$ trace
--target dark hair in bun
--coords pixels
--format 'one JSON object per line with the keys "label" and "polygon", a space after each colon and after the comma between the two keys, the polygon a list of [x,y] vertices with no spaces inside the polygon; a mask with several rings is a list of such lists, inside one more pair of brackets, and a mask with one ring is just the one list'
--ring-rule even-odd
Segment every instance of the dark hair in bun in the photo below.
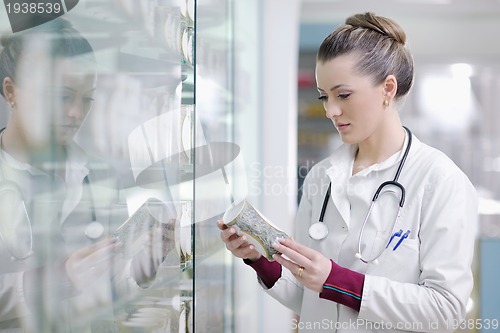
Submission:
{"label": "dark hair in bun", "polygon": [[319,49],[317,56],[318,61],[325,62],[341,55],[350,53],[355,54],[358,58],[356,69],[360,74],[372,76],[376,84],[382,83],[388,75],[394,75],[398,83],[396,98],[402,97],[408,93],[412,85],[414,73],[413,59],[409,51],[406,47],[406,35],[402,28],[394,21],[368,12],[363,14],[356,14],[346,19],[345,24],[337,28],[324,40]]}
{"label": "dark hair in bun", "polygon": [[[93,49],[89,42],[76,30],[68,20],[62,18],[58,18],[49,22],[22,32],[7,34],[0,38],[0,85],[6,77],[10,77],[15,83],[16,79],[16,71],[20,60],[26,51],[26,42],[38,35],[42,35],[50,41],[51,57],[72,57],[85,54],[90,54],[93,60]],[[0,89],[0,92],[3,96],[3,89]]]}

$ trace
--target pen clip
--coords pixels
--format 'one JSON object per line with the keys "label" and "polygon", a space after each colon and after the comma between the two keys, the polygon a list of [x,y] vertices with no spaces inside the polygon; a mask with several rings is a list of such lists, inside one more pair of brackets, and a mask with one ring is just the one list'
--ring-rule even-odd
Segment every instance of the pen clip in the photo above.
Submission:
{"label": "pen clip", "polygon": [[386,248],[387,248],[395,237],[400,237],[402,235],[403,231],[401,228],[399,231],[394,233],[391,237],[389,241],[386,246]]}
{"label": "pen clip", "polygon": [[400,245],[404,240],[405,239],[407,238],[410,232],[410,230],[408,230],[404,233],[406,234],[403,234],[398,242],[393,249],[394,252]]}

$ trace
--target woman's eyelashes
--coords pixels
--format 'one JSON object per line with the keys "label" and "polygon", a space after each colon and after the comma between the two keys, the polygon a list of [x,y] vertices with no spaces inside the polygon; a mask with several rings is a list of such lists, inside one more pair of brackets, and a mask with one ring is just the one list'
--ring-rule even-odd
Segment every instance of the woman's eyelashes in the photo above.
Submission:
{"label": "woman's eyelashes", "polygon": [[[343,100],[345,100],[349,98],[351,94],[352,93],[338,93],[336,96],[336,98]],[[324,102],[328,100],[328,96],[326,95],[321,95],[317,98],[320,100]]]}
{"label": "woman's eyelashes", "polygon": [[344,100],[349,98],[351,94],[352,93],[339,93],[337,96],[337,98],[342,99]]}

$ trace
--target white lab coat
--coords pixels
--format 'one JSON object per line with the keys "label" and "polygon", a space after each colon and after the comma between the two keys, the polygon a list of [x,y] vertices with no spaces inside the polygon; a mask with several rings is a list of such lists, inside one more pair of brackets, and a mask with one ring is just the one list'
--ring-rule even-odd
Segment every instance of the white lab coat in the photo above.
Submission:
{"label": "white lab coat", "polygon": [[[333,332],[349,332],[451,331],[465,315],[465,308],[473,286],[471,266],[478,217],[476,192],[466,175],[447,157],[439,151],[426,145],[413,136],[412,146],[399,179],[406,189],[406,200],[396,229],[410,230],[409,237],[394,251],[395,240],[380,257],[378,265],[363,263],[354,256],[358,251],[358,240],[361,228],[373,196],[378,186],[385,181],[393,179],[403,154],[404,149],[381,163],[372,166],[352,176],[352,166],[357,146],[343,145],[329,157],[313,167],[305,180],[294,233],[297,241],[320,252],[342,266],[364,274],[365,278],[360,311],[320,298],[317,293],[303,287],[288,270],[283,269],[282,277],[266,292],[300,315],[300,322],[292,321],[290,327],[299,328],[299,332],[317,332],[323,330]],[[372,258],[385,247],[390,237],[399,199],[392,195],[387,194],[380,197],[364,230],[361,246],[363,258]],[[325,194],[330,182],[332,183],[332,195],[327,207],[324,221],[328,226],[330,234],[323,240],[312,240],[308,234],[309,226],[318,221]]]}
{"label": "white lab coat", "polygon": [[[112,204],[116,199],[113,179],[107,176],[106,169],[89,172],[87,161],[79,150],[68,162],[66,179],[55,181],[48,175],[30,165],[18,162],[4,152],[0,150],[0,166],[1,170],[0,189],[5,178],[18,184],[27,208],[33,230],[33,254],[24,260],[12,260],[11,254],[0,237],[0,332],[34,332],[39,330],[32,329],[37,318],[50,328],[56,326],[66,332],[84,332],[93,324],[91,320],[97,318],[113,318],[111,282],[111,277],[106,274],[98,278],[89,277],[93,282],[82,293],[67,299],[61,293],[69,290],[64,286],[70,282],[57,271],[52,270],[52,265],[65,259],[68,253],[91,243],[84,233],[86,225],[92,220],[92,210],[99,221],[107,228],[113,219],[109,212]],[[38,267],[46,267],[40,272],[38,288],[43,290],[40,307],[34,311],[27,303],[23,278],[24,272]],[[127,288],[135,284],[125,268],[120,268],[121,276],[113,278]],[[92,187],[82,184],[83,178],[88,174]],[[50,327],[49,318],[55,322]]]}

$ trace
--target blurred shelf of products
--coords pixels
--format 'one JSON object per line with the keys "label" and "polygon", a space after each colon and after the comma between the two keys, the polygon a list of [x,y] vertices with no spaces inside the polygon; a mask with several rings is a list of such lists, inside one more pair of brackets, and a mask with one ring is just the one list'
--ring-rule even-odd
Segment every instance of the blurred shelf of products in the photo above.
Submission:
{"label": "blurred shelf of products", "polygon": [[325,111],[322,102],[318,99],[319,94],[316,88],[315,73],[315,63],[316,53],[312,50],[307,49],[299,51],[298,91],[297,148],[298,199],[300,202],[301,192],[301,187],[304,179],[311,167],[318,162],[327,157],[340,142],[339,136],[331,120],[326,117]]}

